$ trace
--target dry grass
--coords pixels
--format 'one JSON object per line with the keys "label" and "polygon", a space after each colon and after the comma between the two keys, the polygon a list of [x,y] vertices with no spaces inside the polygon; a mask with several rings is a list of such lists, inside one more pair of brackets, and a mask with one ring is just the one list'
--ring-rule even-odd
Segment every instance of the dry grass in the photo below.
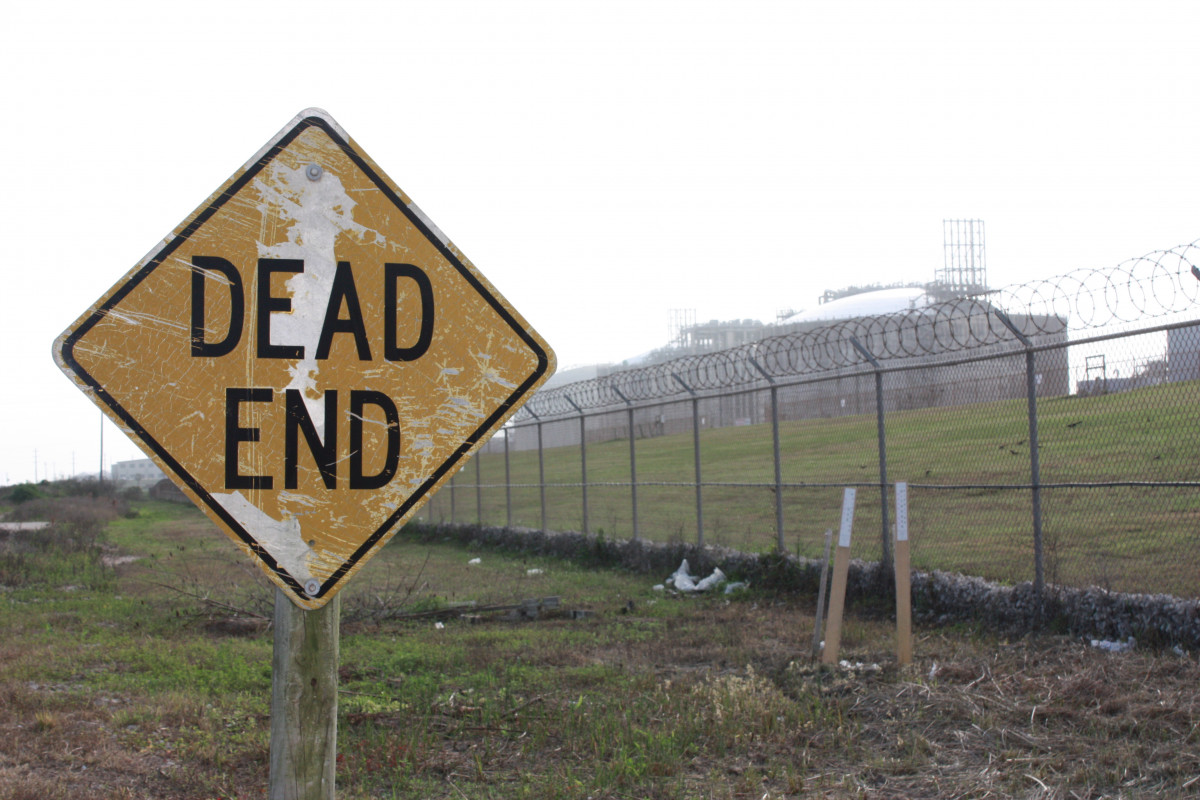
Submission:
{"label": "dry grass", "polygon": [[[560,595],[564,607],[593,611],[584,621],[557,615],[522,623],[492,614],[479,623],[382,620],[368,612],[343,619],[338,789],[340,798],[753,798],[1119,798],[1200,796],[1200,667],[1195,656],[1148,650],[1109,654],[1063,636],[1033,636],[1010,641],[969,629],[918,628],[913,668],[895,666],[889,620],[859,611],[846,620],[842,654],[852,667],[822,671],[805,658],[812,635],[812,598],[752,596],[742,599],[670,597],[651,591],[647,577],[396,540],[354,580],[345,603],[370,611],[391,593],[425,605],[472,599],[487,603],[531,596]],[[154,521],[153,507],[137,520],[117,522],[113,541],[136,560],[115,567],[114,589],[84,593],[25,587],[0,594],[0,799],[119,798],[260,798],[267,785],[270,633],[209,625],[234,614],[164,586],[191,587],[240,605],[263,601],[263,589],[237,566],[243,557],[196,515]]]}

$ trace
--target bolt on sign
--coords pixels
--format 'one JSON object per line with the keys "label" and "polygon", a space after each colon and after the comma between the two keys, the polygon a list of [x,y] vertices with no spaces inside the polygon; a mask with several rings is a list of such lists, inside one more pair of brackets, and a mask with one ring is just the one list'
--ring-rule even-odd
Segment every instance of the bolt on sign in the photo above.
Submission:
{"label": "bolt on sign", "polygon": [[60,367],[140,448],[302,608],[319,609],[553,373],[553,351],[469,261],[326,113],[313,108],[300,114],[57,339],[53,353]]}

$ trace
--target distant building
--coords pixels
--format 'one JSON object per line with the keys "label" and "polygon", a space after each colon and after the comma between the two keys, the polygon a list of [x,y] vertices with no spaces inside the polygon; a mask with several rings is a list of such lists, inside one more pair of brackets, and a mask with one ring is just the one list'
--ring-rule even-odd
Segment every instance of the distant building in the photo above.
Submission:
{"label": "distant building", "polygon": [[861,317],[870,317],[905,312],[931,305],[935,302],[924,287],[892,287],[839,297],[820,304],[813,308],[791,313],[782,317],[771,334],[802,328],[815,327],[809,324],[822,321],[831,322]]}
{"label": "distant building", "polygon": [[572,366],[559,368],[543,386],[547,389],[562,385],[593,379],[607,375],[623,368],[610,364],[598,364],[594,365]]}
{"label": "distant building", "polygon": [[113,463],[111,470],[111,475],[114,482],[120,485],[129,486],[136,486],[143,489],[148,489],[165,477],[161,469],[150,459],[139,459]]}
{"label": "distant building", "polygon": [[762,321],[747,319],[728,321],[712,320],[706,323],[689,326],[682,329],[681,355],[713,352],[728,349],[759,340],[770,331]]}

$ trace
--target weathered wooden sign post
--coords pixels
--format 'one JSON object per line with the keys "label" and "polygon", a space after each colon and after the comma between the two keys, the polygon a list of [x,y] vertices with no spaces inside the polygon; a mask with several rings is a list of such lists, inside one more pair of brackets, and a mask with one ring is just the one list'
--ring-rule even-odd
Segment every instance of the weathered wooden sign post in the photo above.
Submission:
{"label": "weathered wooden sign post", "polygon": [[845,597],[847,589],[852,527],[856,497],[856,489],[847,486],[844,491],[838,542],[835,554],[834,567],[826,628],[826,641],[821,657],[821,664],[838,664]]}
{"label": "weathered wooden sign post", "polygon": [[[554,371],[554,354],[543,340],[445,236],[324,111],[310,108],[296,117],[59,337],[53,353],[61,368],[277,585],[271,798],[332,797],[336,728],[337,605],[327,606],[352,575],[421,507]],[[320,777],[305,772],[316,759],[326,766]]]}

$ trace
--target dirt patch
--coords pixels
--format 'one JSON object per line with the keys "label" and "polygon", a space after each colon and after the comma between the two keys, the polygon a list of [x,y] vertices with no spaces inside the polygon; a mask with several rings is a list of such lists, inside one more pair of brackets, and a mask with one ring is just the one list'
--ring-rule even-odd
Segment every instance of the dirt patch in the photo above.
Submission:
{"label": "dirt patch", "polygon": [[160,754],[144,752],[121,741],[128,736],[114,726],[114,713],[123,703],[112,697],[91,697],[71,691],[56,691],[56,687],[33,685],[20,686],[8,685],[0,689],[5,709],[0,715],[0,796],[14,800],[73,800],[77,798],[145,798],[198,797],[197,788],[187,769]]}

